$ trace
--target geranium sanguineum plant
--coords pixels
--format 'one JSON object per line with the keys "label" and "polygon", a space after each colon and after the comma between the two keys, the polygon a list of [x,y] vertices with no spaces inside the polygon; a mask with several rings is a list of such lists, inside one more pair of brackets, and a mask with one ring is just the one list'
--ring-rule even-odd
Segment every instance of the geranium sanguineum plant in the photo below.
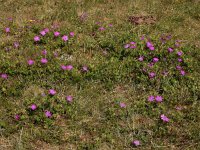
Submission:
{"label": "geranium sanguineum plant", "polygon": [[8,78],[8,75],[4,73],[2,75],[1,73],[1,78],[6,79]]}
{"label": "geranium sanguineum plant", "polygon": [[46,110],[45,112],[45,116],[48,118],[49,118],[53,115],[52,114],[50,111]]}
{"label": "geranium sanguineum plant", "polygon": [[69,36],[66,35],[62,36],[62,40],[66,42],[67,40],[68,42],[68,37]]}
{"label": "geranium sanguineum plant", "polygon": [[125,108],[126,106],[127,105],[123,102],[120,102],[120,106],[121,108]]}
{"label": "geranium sanguineum plant", "polygon": [[140,141],[139,140],[136,140],[132,141],[132,144],[137,147],[138,146],[140,145]]}
{"label": "geranium sanguineum plant", "polygon": [[160,117],[161,119],[162,120],[164,121],[162,122],[169,122],[169,118],[163,114],[162,113]]}
{"label": "geranium sanguineum plant", "polygon": [[45,58],[42,58],[41,61],[42,64],[45,64],[49,61]]}
{"label": "geranium sanguineum plant", "polygon": [[39,36],[35,36],[34,39],[35,42],[39,42],[40,41],[40,37]]}
{"label": "geranium sanguineum plant", "polygon": [[34,64],[34,60],[30,59],[29,61],[28,59],[28,65],[30,66]]}
{"label": "geranium sanguineum plant", "polygon": [[66,101],[68,102],[72,102],[73,98],[71,95],[67,95],[69,96],[66,96]]}
{"label": "geranium sanguineum plant", "polygon": [[52,96],[56,94],[57,93],[54,89],[50,89],[49,91],[49,95],[53,95]]}
{"label": "geranium sanguineum plant", "polygon": [[33,110],[33,111],[37,109],[37,105],[36,104],[32,104],[31,106],[31,110]]}

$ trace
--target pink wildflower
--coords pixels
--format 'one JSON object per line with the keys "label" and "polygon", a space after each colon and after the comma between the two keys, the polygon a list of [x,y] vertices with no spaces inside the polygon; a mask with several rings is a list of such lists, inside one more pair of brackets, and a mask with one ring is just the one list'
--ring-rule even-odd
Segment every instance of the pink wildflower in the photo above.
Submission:
{"label": "pink wildflower", "polygon": [[104,27],[100,27],[99,29],[100,31],[104,31],[106,29]]}
{"label": "pink wildflower", "polygon": [[30,66],[34,64],[34,60],[30,60],[32,59],[28,60],[28,65],[30,65]]}
{"label": "pink wildflower", "polygon": [[40,37],[39,36],[35,36],[34,39],[35,43],[36,42],[40,41]]}
{"label": "pink wildflower", "polygon": [[70,36],[73,37],[74,37],[75,33],[74,32],[70,32]]}
{"label": "pink wildflower", "polygon": [[130,47],[130,44],[127,44],[123,47],[126,49]]}
{"label": "pink wildflower", "polygon": [[144,60],[144,56],[140,56],[138,59],[139,61],[143,61]]}
{"label": "pink wildflower", "polygon": [[49,61],[45,58],[42,58],[41,61],[42,64],[45,64]]}
{"label": "pink wildflower", "polygon": [[82,69],[83,72],[88,72],[88,67],[87,66],[83,66]]}
{"label": "pink wildflower", "polygon": [[4,73],[2,75],[1,73],[1,78],[6,79],[8,78],[8,75]]}
{"label": "pink wildflower", "polygon": [[41,33],[40,34],[43,36],[47,33],[43,30],[39,32]]}
{"label": "pink wildflower", "polygon": [[157,75],[153,72],[150,72],[149,75],[150,78],[153,78]]}
{"label": "pink wildflower", "polygon": [[19,116],[18,114],[14,116],[15,120],[19,120],[20,118],[20,114]]}
{"label": "pink wildflower", "polygon": [[122,102],[120,102],[120,106],[121,108],[125,108],[126,106],[126,104]]}
{"label": "pink wildflower", "polygon": [[169,118],[163,114],[160,116],[161,120],[163,120],[163,122],[169,122]]}
{"label": "pink wildflower", "polygon": [[46,55],[47,54],[47,50],[45,48],[42,52],[43,55]]}
{"label": "pink wildflower", "polygon": [[55,33],[54,31],[54,36],[57,37],[61,34],[60,33],[56,31]]}
{"label": "pink wildflower", "polygon": [[153,60],[153,62],[158,62],[160,60],[156,57],[154,57]]}
{"label": "pink wildflower", "polygon": [[6,27],[8,28],[5,28],[5,32],[8,33],[10,32],[10,28]]}
{"label": "pink wildflower", "polygon": [[66,70],[70,70],[69,71],[73,69],[73,66],[71,65],[67,65],[66,68]]}
{"label": "pink wildflower", "polygon": [[48,30],[50,29],[46,28],[43,30],[47,33],[50,31]]}
{"label": "pink wildflower", "polygon": [[67,70],[67,66],[63,65],[61,65],[61,69],[63,70]]}
{"label": "pink wildflower", "polygon": [[169,53],[173,52],[173,49],[172,48],[168,48],[168,52],[171,52]]}
{"label": "pink wildflower", "polygon": [[184,53],[181,51],[180,51],[176,53],[178,54],[176,55],[180,56]]}
{"label": "pink wildflower", "polygon": [[50,111],[46,110],[45,112],[45,116],[49,118],[53,115],[52,114]]}
{"label": "pink wildflower", "polygon": [[49,95],[53,95],[52,96],[56,94],[57,93],[54,89],[50,89],[49,91]]}
{"label": "pink wildflower", "polygon": [[156,102],[162,102],[163,100],[162,96],[156,96],[155,98]]}
{"label": "pink wildflower", "polygon": [[32,104],[31,106],[31,110],[36,110],[37,108],[36,104]]}
{"label": "pink wildflower", "polygon": [[65,34],[62,38],[63,41],[68,41],[68,36],[66,35]]}
{"label": "pink wildflower", "polygon": [[151,95],[151,96],[148,97],[148,101],[151,102],[155,100],[155,97]]}
{"label": "pink wildflower", "polygon": [[181,70],[180,73],[183,77],[185,75],[185,71],[183,70]]}
{"label": "pink wildflower", "polygon": [[180,58],[178,58],[178,62],[181,62],[184,61]]}
{"label": "pink wildflower", "polygon": [[18,42],[14,42],[14,47],[17,48],[19,47],[19,43]]}
{"label": "pink wildflower", "polygon": [[66,100],[69,102],[72,102],[73,98],[71,95],[67,95],[69,96],[66,96]]}
{"label": "pink wildflower", "polygon": [[131,143],[135,146],[139,146],[140,145],[140,141],[139,140],[135,140]]}

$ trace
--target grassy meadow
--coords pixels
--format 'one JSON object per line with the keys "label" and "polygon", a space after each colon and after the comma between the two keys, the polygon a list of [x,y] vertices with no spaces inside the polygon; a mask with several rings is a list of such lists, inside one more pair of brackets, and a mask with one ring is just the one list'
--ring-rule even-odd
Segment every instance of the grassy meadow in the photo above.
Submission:
{"label": "grassy meadow", "polygon": [[200,0],[195,0],[0,0],[0,150],[129,150],[133,149],[146,150],[200,150]]}

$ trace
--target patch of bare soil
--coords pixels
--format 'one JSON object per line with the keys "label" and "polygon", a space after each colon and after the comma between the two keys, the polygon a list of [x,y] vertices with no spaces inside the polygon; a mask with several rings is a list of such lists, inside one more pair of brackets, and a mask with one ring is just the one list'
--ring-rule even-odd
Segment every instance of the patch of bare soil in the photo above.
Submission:
{"label": "patch of bare soil", "polygon": [[148,24],[148,25],[151,24],[155,24],[156,22],[156,17],[152,16],[153,15],[148,16],[138,15],[132,15],[134,16],[129,16],[128,19],[129,22],[135,25]]}

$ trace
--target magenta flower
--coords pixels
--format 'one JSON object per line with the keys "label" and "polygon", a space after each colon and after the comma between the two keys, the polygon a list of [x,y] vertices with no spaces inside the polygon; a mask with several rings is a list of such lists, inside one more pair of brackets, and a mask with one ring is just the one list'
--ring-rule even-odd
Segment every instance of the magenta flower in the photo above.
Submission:
{"label": "magenta flower", "polygon": [[57,37],[61,34],[60,33],[56,31],[55,33],[54,31],[54,36]]}
{"label": "magenta flower", "polygon": [[123,47],[126,49],[130,47],[130,44],[127,44]]}
{"label": "magenta flower", "polygon": [[19,43],[18,42],[14,42],[14,47],[17,48],[19,47]]}
{"label": "magenta flower", "polygon": [[160,116],[161,120],[163,120],[163,122],[169,122],[169,118],[163,114]]}
{"label": "magenta flower", "polygon": [[47,54],[47,50],[45,48],[42,52],[43,55],[46,55]]}
{"label": "magenta flower", "polygon": [[132,41],[133,42],[130,42],[131,45],[135,45],[136,43]]}
{"label": "magenta flower", "polygon": [[180,51],[176,53],[178,54],[176,55],[180,56],[184,53],[181,51]]}
{"label": "magenta flower", "polygon": [[152,46],[148,48],[152,51],[155,50],[154,46]]}
{"label": "magenta flower", "polygon": [[163,100],[162,96],[156,96],[155,98],[156,102],[162,102]]}
{"label": "magenta flower", "polygon": [[176,66],[177,71],[178,70],[181,70],[182,68],[182,67],[178,65],[179,66]]}
{"label": "magenta flower", "polygon": [[155,97],[151,95],[151,96],[148,97],[148,101],[151,102],[155,100]]}
{"label": "magenta flower", "polygon": [[61,65],[61,69],[63,70],[67,70],[67,66],[63,65]]}
{"label": "magenta flower", "polygon": [[131,45],[130,47],[131,49],[135,49],[137,47],[135,45]]}
{"label": "magenta flower", "polygon": [[154,47],[153,46],[151,42],[147,42],[146,45],[148,48],[150,47]]}
{"label": "magenta flower", "polygon": [[1,78],[6,79],[8,78],[8,75],[6,74],[1,74]]}
{"label": "magenta flower", "polygon": [[140,40],[144,40],[145,36],[144,38],[144,35],[140,37]]}
{"label": "magenta flower", "polygon": [[19,116],[18,114],[14,116],[15,120],[19,120],[20,118],[20,114]]}
{"label": "magenta flower", "polygon": [[70,32],[70,36],[73,37],[74,37],[75,33],[74,32]]}
{"label": "magenta flower", "polygon": [[10,17],[6,19],[10,20],[8,21],[12,21],[14,19]]}
{"label": "magenta flower", "polygon": [[88,72],[88,67],[87,66],[83,66],[82,69],[83,72]]}
{"label": "magenta flower", "polygon": [[171,52],[169,53],[173,52],[173,49],[172,48],[168,48],[168,52]]}
{"label": "magenta flower", "polygon": [[5,32],[8,33],[10,32],[10,28],[6,27],[8,28],[5,28]]}
{"label": "magenta flower", "polygon": [[147,42],[146,45],[152,52],[154,49],[155,49],[152,43],[151,42]]}
{"label": "magenta flower", "polygon": [[50,29],[46,28],[43,30],[47,33],[50,31],[48,30]]}
{"label": "magenta flower", "polygon": [[157,75],[153,72],[150,72],[149,75],[150,78],[153,78]]}
{"label": "magenta flower", "polygon": [[41,61],[42,64],[45,64],[49,61],[45,58],[42,58]]}
{"label": "magenta flower", "polygon": [[69,96],[66,96],[66,100],[69,102],[72,102],[73,98],[71,95],[67,95]]}
{"label": "magenta flower", "polygon": [[125,108],[126,106],[126,104],[122,102],[120,102],[120,106],[121,108]]}
{"label": "magenta flower", "polygon": [[46,110],[45,112],[45,116],[49,118],[53,115],[52,114],[50,111]]}
{"label": "magenta flower", "polygon": [[113,27],[113,24],[108,24],[109,27]]}
{"label": "magenta flower", "polygon": [[99,29],[100,31],[104,31],[106,29],[104,27],[100,27]]}
{"label": "magenta flower", "polygon": [[32,104],[31,106],[31,110],[36,110],[37,108],[36,104]]}
{"label": "magenta flower", "polygon": [[47,33],[43,30],[39,32],[41,33],[40,34],[43,36]]}
{"label": "magenta flower", "polygon": [[34,39],[35,43],[36,42],[40,41],[40,37],[39,36],[35,36]]}
{"label": "magenta flower", "polygon": [[149,63],[148,66],[152,68],[154,65],[154,63]]}
{"label": "magenta flower", "polygon": [[144,60],[144,56],[140,56],[138,59],[139,61],[143,61]]}
{"label": "magenta flower", "polygon": [[139,140],[135,140],[131,143],[135,146],[139,146],[140,145],[140,141]]}
{"label": "magenta flower", "polygon": [[154,57],[153,60],[153,62],[158,62],[160,60],[156,57]]}
{"label": "magenta flower", "polygon": [[54,89],[50,89],[49,91],[49,95],[53,95],[52,96],[56,94],[57,93]]}
{"label": "magenta flower", "polygon": [[66,71],[67,70],[69,71],[73,69],[73,66],[71,65],[67,65],[66,67]]}
{"label": "magenta flower", "polygon": [[185,75],[185,71],[183,70],[181,70],[180,73],[183,77]]}
{"label": "magenta flower", "polygon": [[65,34],[62,38],[63,41],[68,41],[68,36],[66,35]]}
{"label": "magenta flower", "polygon": [[181,62],[184,61],[180,58],[178,58],[178,62]]}
{"label": "magenta flower", "polygon": [[34,60],[30,60],[32,59],[28,60],[28,65],[30,65],[30,66],[34,64]]}

